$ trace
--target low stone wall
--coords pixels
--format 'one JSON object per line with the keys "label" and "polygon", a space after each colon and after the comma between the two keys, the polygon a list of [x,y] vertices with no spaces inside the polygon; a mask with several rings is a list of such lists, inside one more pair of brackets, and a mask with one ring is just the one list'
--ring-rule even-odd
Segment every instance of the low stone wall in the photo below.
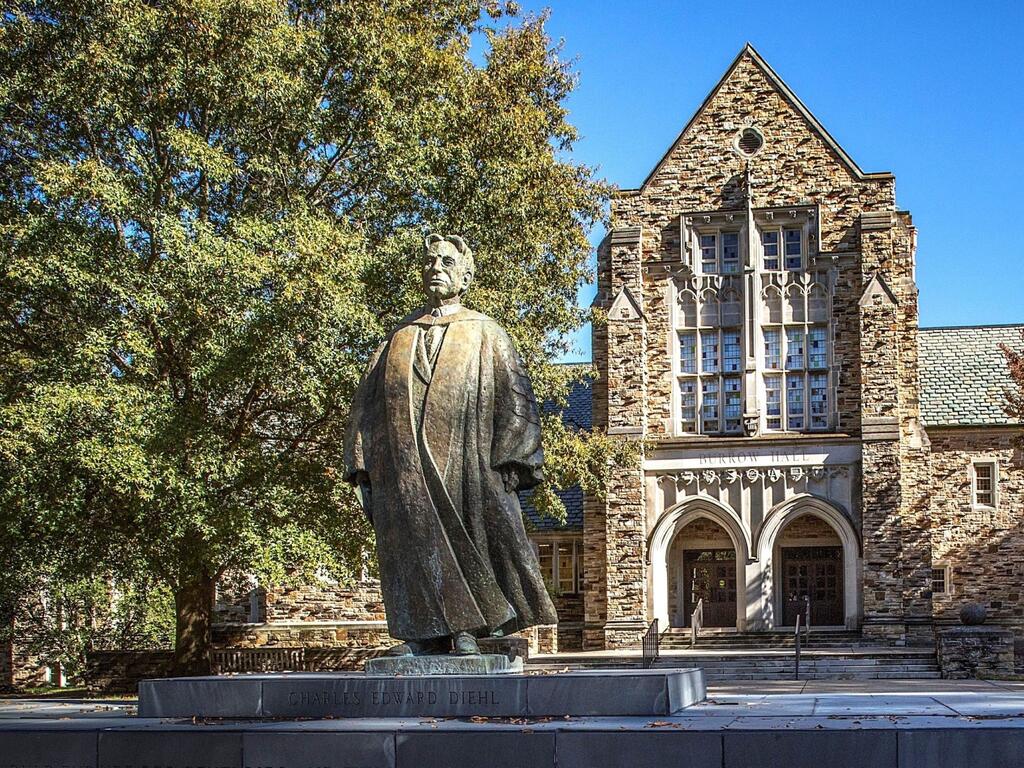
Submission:
{"label": "low stone wall", "polygon": [[243,648],[264,647],[346,648],[364,650],[386,648],[397,642],[390,638],[385,622],[379,621],[361,622],[291,622],[237,625],[215,625],[213,629],[214,646]]}
{"label": "low stone wall", "polygon": [[957,679],[978,678],[1014,675],[1014,637],[1011,630],[1000,627],[983,626],[964,626],[943,630],[938,633],[938,659],[943,679]]}
{"label": "low stone wall", "polygon": [[136,693],[138,682],[143,679],[169,676],[174,654],[169,650],[152,650],[150,651],[93,651],[88,655],[84,676],[84,681],[89,690],[96,693]]}

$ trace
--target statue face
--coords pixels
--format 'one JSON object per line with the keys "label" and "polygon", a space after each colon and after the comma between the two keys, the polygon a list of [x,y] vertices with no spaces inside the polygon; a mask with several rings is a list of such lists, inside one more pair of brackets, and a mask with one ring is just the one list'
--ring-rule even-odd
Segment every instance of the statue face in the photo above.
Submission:
{"label": "statue face", "polygon": [[463,258],[453,243],[441,241],[430,245],[427,251],[424,264],[423,279],[424,289],[429,299],[436,303],[455,298],[467,289],[471,280],[471,273],[466,269]]}

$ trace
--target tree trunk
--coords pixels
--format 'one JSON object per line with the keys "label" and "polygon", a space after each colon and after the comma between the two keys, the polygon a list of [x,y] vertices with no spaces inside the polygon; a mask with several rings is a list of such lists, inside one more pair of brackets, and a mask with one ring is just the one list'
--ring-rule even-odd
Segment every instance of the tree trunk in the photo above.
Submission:
{"label": "tree trunk", "polygon": [[215,580],[205,574],[191,576],[178,587],[174,594],[175,601],[176,627],[173,672],[176,676],[190,676],[207,675],[211,673],[211,628],[215,589]]}

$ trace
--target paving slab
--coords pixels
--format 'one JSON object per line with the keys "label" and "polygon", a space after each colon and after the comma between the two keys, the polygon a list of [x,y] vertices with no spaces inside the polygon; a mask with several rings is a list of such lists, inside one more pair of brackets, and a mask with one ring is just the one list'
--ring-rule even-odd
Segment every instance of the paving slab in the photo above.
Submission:
{"label": "paving slab", "polygon": [[118,729],[101,731],[99,735],[98,768],[188,768],[207,766],[218,768],[243,768],[241,732],[191,730],[185,736],[181,731],[152,729],[142,730]]}
{"label": "paving slab", "polygon": [[503,731],[457,732],[403,732],[396,735],[396,751],[397,765],[419,768],[462,768],[485,765],[489,768],[523,768],[527,766],[555,766],[555,731],[520,732]]}
{"label": "paving slab", "polygon": [[0,699],[0,719],[36,718],[85,717],[105,718],[130,716],[136,714],[136,701],[108,700],[62,700],[46,698],[44,699]]}
{"label": "paving slab", "polygon": [[723,768],[777,768],[781,766],[827,766],[831,768],[885,768],[897,766],[897,734],[893,731],[870,730],[822,731],[811,730],[789,731],[765,731],[725,732],[723,740]]}
{"label": "paving slab", "polygon": [[37,730],[27,731],[0,733],[0,764],[5,768],[39,768],[43,766],[58,766],[62,768],[97,768],[97,747],[99,734],[96,730],[63,731],[56,737],[52,731]]}
{"label": "paving slab", "polygon": [[899,751],[898,768],[964,768],[968,766],[982,766],[986,768],[1020,768],[1024,754],[1024,729],[985,729],[983,733],[976,729],[957,729],[905,731],[897,734]]}
{"label": "paving slab", "polygon": [[1024,717],[1024,692],[1002,691],[994,691],[983,693],[940,693],[935,695],[934,699],[959,714],[980,717]]}
{"label": "paving slab", "polygon": [[320,733],[314,738],[303,732],[280,732],[260,730],[242,733],[242,752],[245,766],[272,766],[276,768],[396,768],[395,735],[389,732],[344,732]]}
{"label": "paving slab", "polygon": [[559,733],[556,742],[556,759],[558,768],[620,768],[625,765],[634,768],[721,768],[723,755],[722,740],[718,733],[700,732],[680,733],[678,729],[663,728],[656,730],[624,732],[590,731],[568,731]]}
{"label": "paving slab", "polygon": [[891,715],[905,715],[911,713],[915,715],[934,715],[945,716],[956,714],[954,710],[940,702],[935,697],[917,694],[890,695],[868,694],[832,694],[813,697],[815,701],[813,715],[820,716],[847,715],[851,716],[874,715],[884,716]]}
{"label": "paving slab", "polygon": [[740,715],[747,714],[782,716],[809,716],[813,714],[816,703],[816,698],[798,694],[779,694],[781,695],[749,696],[740,696],[720,695],[692,706],[686,711],[691,715],[720,716],[724,714]]}

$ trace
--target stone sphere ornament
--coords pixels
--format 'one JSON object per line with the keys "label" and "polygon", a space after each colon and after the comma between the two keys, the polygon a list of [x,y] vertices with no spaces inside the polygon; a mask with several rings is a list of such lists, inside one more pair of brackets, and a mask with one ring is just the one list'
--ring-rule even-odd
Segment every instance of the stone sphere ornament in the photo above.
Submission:
{"label": "stone sphere ornament", "polygon": [[960,619],[962,623],[967,626],[976,626],[984,624],[987,617],[987,609],[985,605],[977,602],[964,604],[960,611]]}

